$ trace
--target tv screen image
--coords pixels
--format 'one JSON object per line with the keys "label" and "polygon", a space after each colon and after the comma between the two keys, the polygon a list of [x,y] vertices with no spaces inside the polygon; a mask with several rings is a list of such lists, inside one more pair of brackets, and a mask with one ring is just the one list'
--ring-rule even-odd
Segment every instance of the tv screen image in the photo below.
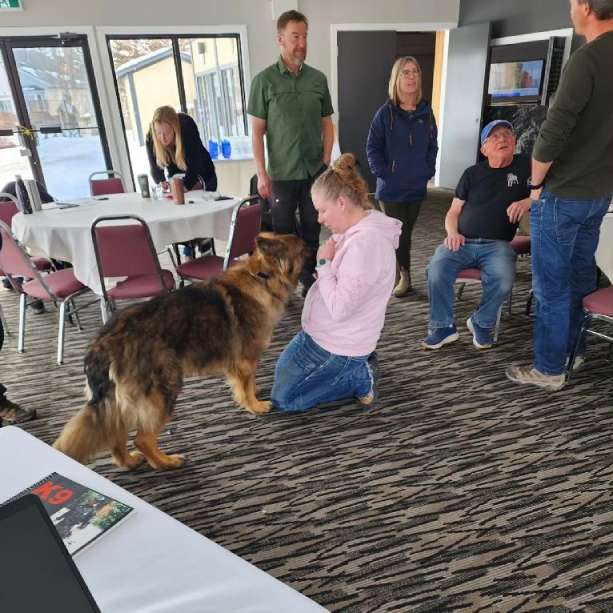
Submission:
{"label": "tv screen image", "polygon": [[513,98],[517,99],[526,98],[537,98],[541,92],[541,83],[544,64],[544,60],[531,60],[525,61],[498,63],[491,63],[488,90],[492,102],[501,102]]}

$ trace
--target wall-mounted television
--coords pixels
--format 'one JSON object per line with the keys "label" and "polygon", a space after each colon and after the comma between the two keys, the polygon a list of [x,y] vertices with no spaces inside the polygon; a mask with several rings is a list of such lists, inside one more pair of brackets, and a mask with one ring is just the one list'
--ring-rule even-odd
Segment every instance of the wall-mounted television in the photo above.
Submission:
{"label": "wall-mounted television", "polygon": [[541,59],[533,60],[493,63],[490,67],[488,94],[490,104],[512,104],[534,102],[539,102],[542,90],[542,81],[545,61]]}

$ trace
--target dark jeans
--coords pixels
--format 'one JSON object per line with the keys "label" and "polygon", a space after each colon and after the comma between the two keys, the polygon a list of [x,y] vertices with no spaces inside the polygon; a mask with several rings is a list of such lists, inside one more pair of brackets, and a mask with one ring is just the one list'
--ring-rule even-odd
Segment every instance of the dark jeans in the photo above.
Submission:
{"label": "dark jeans", "polygon": [[378,201],[385,214],[401,221],[402,225],[401,233],[398,247],[396,251],[396,257],[399,267],[406,270],[410,273],[410,261],[411,241],[412,233],[420,211],[422,201],[412,202],[388,202]]}
{"label": "dark jeans", "polygon": [[533,333],[534,337],[534,367],[542,373],[549,375],[559,375],[564,372],[566,360],[576,341],[582,318],[582,298],[596,289],[596,268],[594,256],[598,243],[601,222],[608,208],[611,196],[594,200],[572,200],[559,198],[544,190],[539,200],[532,203],[530,224],[531,228],[531,252],[534,294],[536,307]]}
{"label": "dark jeans", "polygon": [[[316,255],[319,245],[320,226],[317,212],[314,207],[310,192],[313,181],[326,169],[323,166],[316,176],[301,180],[272,181],[272,220],[274,232],[284,234],[296,234],[304,240],[307,248],[307,253],[303,270],[300,279],[305,286],[310,287],[314,281],[314,274],[316,263]],[[299,213],[299,228],[296,227],[296,209]]]}

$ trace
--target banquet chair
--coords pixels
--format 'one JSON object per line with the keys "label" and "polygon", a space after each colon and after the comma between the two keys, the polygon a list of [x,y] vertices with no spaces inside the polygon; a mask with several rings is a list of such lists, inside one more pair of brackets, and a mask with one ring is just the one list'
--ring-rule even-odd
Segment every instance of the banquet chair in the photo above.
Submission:
{"label": "banquet chair", "polygon": [[[568,361],[567,374],[567,380],[569,380],[572,372],[575,361],[578,355],[578,350],[588,334],[607,341],[613,344],[613,331],[609,334],[594,329],[590,326],[594,320],[605,322],[613,326],[613,286],[609,286],[595,291],[583,298],[583,321],[572,352]],[[609,349],[609,358],[610,358],[613,345]]]}
{"label": "banquet chair", "polygon": [[[161,268],[148,226],[143,219],[135,215],[100,216],[91,224],[91,232],[102,292],[102,315],[104,324],[119,300],[132,300],[157,296],[173,290],[175,286],[173,274],[169,271]],[[107,287],[107,279],[114,277],[126,277],[113,287]],[[108,222],[121,222],[120,224],[108,225]],[[126,221],[133,222],[126,225]]]}
{"label": "banquet chair", "polygon": [[[7,192],[0,192],[0,220],[10,228],[13,216],[19,212],[17,201],[16,197]],[[31,259],[38,271],[49,271],[53,266],[52,262],[46,258],[42,257],[32,257]],[[3,325],[7,336],[11,335],[10,330],[6,322],[1,305],[0,307],[0,321]],[[0,266],[0,277],[6,277]],[[9,281],[14,289],[16,283]]]}
{"label": "banquet chair", "polygon": [[216,255],[206,255],[180,265],[176,269],[182,284],[186,279],[206,280],[217,276],[231,265],[236,259],[253,251],[255,247],[255,240],[260,230],[262,209],[258,195],[252,195],[242,200],[233,211],[226,251],[224,257]]}
{"label": "banquet chair", "polygon": [[[89,178],[90,192],[91,196],[98,196],[112,194],[124,193],[126,192],[122,175],[117,171],[111,169],[104,171],[98,171],[90,174]],[[93,178],[103,174],[106,178]]]}
{"label": "banquet chair", "polygon": [[[58,339],[57,348],[57,364],[63,364],[65,320],[74,315],[78,328],[82,329],[79,321],[77,312],[88,304],[76,307],[73,298],[89,290],[74,277],[73,269],[69,268],[42,275],[30,257],[13,236],[8,225],[0,221],[0,233],[2,240],[2,245],[0,249],[0,266],[11,281],[15,289],[20,294],[18,352],[23,353],[25,349],[25,338],[26,308],[29,298],[37,300],[50,301],[59,306]],[[13,282],[15,277],[23,277],[24,281],[20,283]]]}

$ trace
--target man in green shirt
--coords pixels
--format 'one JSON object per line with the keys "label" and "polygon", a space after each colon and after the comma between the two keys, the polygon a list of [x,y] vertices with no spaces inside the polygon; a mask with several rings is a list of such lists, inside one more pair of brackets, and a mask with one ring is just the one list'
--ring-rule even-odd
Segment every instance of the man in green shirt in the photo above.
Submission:
{"label": "man in green shirt", "polygon": [[[304,296],[313,283],[320,228],[316,212],[311,199],[310,190],[313,181],[330,162],[333,141],[332,106],[326,78],[323,73],[305,64],[307,45],[308,22],[305,16],[297,11],[291,10],[282,14],[277,21],[277,31],[280,54],[278,61],[255,76],[252,82],[247,111],[251,115],[252,143],[257,172],[259,195],[272,200],[272,221],[274,231],[280,233],[296,233],[296,207],[299,213],[300,234],[307,246],[307,257],[301,278]],[[265,133],[268,157],[268,169],[265,164],[264,141]]]}
{"label": "man in green shirt", "polygon": [[[608,209],[613,192],[613,6],[613,0],[570,0],[570,14],[576,33],[585,36],[587,43],[572,54],[566,66],[553,103],[541,128],[533,153],[531,181],[531,228],[533,287],[536,304],[534,331],[534,363],[528,366],[513,365],[507,368],[506,375],[512,381],[556,390],[564,386],[567,359],[577,342],[582,318],[582,298],[596,289],[596,270],[594,255],[598,244],[601,221]],[[579,345],[579,356],[585,350]]]}

